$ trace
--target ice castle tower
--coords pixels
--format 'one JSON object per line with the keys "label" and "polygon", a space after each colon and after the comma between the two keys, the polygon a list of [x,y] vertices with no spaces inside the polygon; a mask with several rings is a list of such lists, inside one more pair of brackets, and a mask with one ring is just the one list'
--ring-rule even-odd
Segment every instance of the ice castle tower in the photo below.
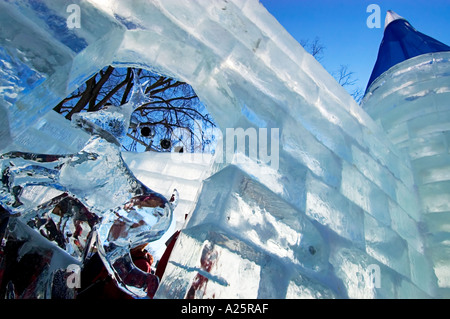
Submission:
{"label": "ice castle tower", "polygon": [[[444,102],[449,90],[441,79],[448,82],[448,54],[430,53],[398,63],[371,83],[362,109],[324,68],[294,40],[257,0],[203,0],[193,1],[163,0],[135,0],[132,6],[125,0],[96,0],[76,1],[81,19],[80,27],[70,28],[66,22],[70,13],[65,2],[49,0],[33,1],[0,1],[0,57],[3,69],[0,94],[1,150],[23,149],[38,152],[72,152],[80,149],[86,136],[72,129],[52,112],[52,107],[106,65],[147,68],[190,83],[224,133],[223,156],[217,156],[214,165],[200,170],[211,172],[210,176],[198,175],[200,192],[190,194],[193,207],[175,245],[155,298],[420,298],[439,297],[436,287],[445,287],[445,239],[436,227],[443,227],[449,200],[445,192],[448,178],[448,134],[443,132],[447,124]],[[160,160],[150,154],[128,156],[142,174]],[[232,147],[238,133],[259,144],[256,156],[251,147]],[[185,171],[179,165],[174,172],[170,179],[183,178]],[[62,258],[50,268],[66,267]],[[39,296],[51,297],[51,288]],[[409,112],[399,112],[408,104]],[[148,179],[149,183],[158,183],[158,179]],[[53,256],[65,253],[59,249]],[[425,98],[430,103],[423,108]]]}
{"label": "ice castle tower", "polygon": [[384,37],[380,47],[379,54],[364,98],[361,104],[371,117],[380,124],[393,143],[409,158],[420,200],[420,210],[423,215],[423,227],[426,239],[427,251],[431,258],[441,294],[446,297],[450,297],[450,248],[449,244],[450,234],[450,47],[414,29],[408,21],[392,12],[387,13]]}

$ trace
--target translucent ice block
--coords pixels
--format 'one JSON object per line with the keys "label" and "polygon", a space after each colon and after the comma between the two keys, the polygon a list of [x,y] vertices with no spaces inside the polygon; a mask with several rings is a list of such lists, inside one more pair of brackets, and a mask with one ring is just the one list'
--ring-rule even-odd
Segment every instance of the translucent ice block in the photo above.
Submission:
{"label": "translucent ice block", "polygon": [[[158,297],[293,297],[298,296],[389,297],[396,296],[397,283],[410,281],[408,247],[420,248],[420,242],[406,229],[420,219],[420,209],[414,188],[414,179],[408,157],[393,145],[380,125],[393,122],[372,119],[313,57],[307,53],[256,0],[202,1],[191,2],[135,0],[132,6],[125,1],[88,0],[81,3],[82,29],[69,31],[63,22],[67,15],[64,4],[43,0],[40,5],[33,1],[21,7],[22,1],[2,3],[2,40],[1,45],[44,80],[21,95],[8,111],[13,146],[28,145],[43,141],[42,148],[52,149],[51,139],[45,144],[44,137],[56,129],[47,121],[36,130],[30,123],[38,123],[53,106],[106,65],[146,68],[190,83],[223,133],[228,129],[277,129],[280,136],[277,169],[238,151],[215,165],[216,172],[204,185],[197,201],[195,187],[202,178],[198,170],[184,170],[180,165],[168,166],[163,161],[155,160],[152,169],[147,170],[143,161],[136,164],[136,169],[149,184],[157,183],[161,189],[167,189],[186,171],[185,193],[180,188],[181,202],[191,200],[196,206],[172,253],[166,274],[162,279]],[[375,83],[383,98],[397,93],[403,100],[408,97],[398,91],[419,79],[417,74],[409,74],[396,69],[395,85],[388,87]],[[77,170],[63,172],[69,185],[91,186],[102,166],[95,165],[81,177]],[[382,276],[382,289],[361,286],[361,272],[375,263],[387,274]],[[104,198],[97,188],[89,202],[102,208],[117,201]],[[121,181],[109,175],[102,180],[108,189],[121,188]],[[408,121],[409,132],[422,133],[433,121],[429,118],[424,127]],[[445,69],[424,63],[423,68],[445,75]],[[267,145],[259,141],[247,149],[268,150]],[[445,101],[445,90],[441,90],[433,101]],[[167,180],[158,181],[156,173],[168,174]],[[405,141],[405,132],[393,131],[391,127],[388,132],[394,132]],[[378,103],[382,100],[372,91],[369,95]],[[385,114],[394,108],[384,105]],[[121,159],[116,149],[113,160]],[[30,34],[20,32],[32,26]],[[100,151],[103,145],[90,145]],[[17,75],[13,68],[10,79]]]}
{"label": "translucent ice block", "polygon": [[321,224],[334,231],[341,236],[351,241],[357,247],[362,248],[365,246],[364,233],[364,214],[361,208],[357,206],[334,189],[319,181],[310,175],[308,175],[306,185],[307,192],[306,199],[306,214],[313,219],[318,221]]}
{"label": "translucent ice block", "polygon": [[[419,222],[420,230],[424,238],[425,256],[431,256],[431,260],[438,286],[442,288],[439,292],[443,296],[448,295],[448,269],[445,265],[448,261],[447,241],[442,238],[447,238],[449,233],[448,220],[442,217],[449,211],[448,174],[449,159],[448,155],[449,107],[449,52],[441,52],[421,55],[405,61],[388,70],[374,82],[364,100],[362,105],[375,120],[379,121],[391,139],[412,162],[411,172],[417,187],[414,192],[418,192],[419,198],[410,197],[411,189],[404,187],[397,188],[397,202],[402,210],[392,209],[391,214],[397,232],[405,238],[417,237],[411,231],[409,219],[398,218],[403,209],[410,217]],[[425,271],[423,276],[418,275],[422,266],[426,267],[427,262],[421,259],[422,251],[418,241],[408,241],[416,250],[410,250],[412,275],[419,286],[425,287],[426,278],[434,278]]]}
{"label": "translucent ice block", "polygon": [[255,181],[235,167],[229,166],[206,180],[196,208],[186,227],[191,228],[195,226],[206,224],[214,224],[228,232],[249,242],[263,250],[314,271],[323,271],[326,267],[326,247],[320,234],[306,216],[292,207],[277,195]]}

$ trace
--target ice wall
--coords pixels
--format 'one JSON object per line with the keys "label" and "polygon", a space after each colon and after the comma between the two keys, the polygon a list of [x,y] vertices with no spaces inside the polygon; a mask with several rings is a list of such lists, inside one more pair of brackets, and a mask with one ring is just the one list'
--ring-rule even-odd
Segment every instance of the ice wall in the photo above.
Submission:
{"label": "ice wall", "polygon": [[[114,23],[91,5],[84,3],[79,4],[83,14],[83,28],[70,29],[66,26],[69,15],[67,11],[68,3],[63,1],[0,1],[0,18],[2,26],[0,33],[0,45],[2,49],[2,62],[13,68],[7,84],[1,87],[14,94],[2,94],[2,105],[8,109],[10,133],[15,140],[52,108],[103,65],[103,59],[111,56],[113,43],[120,43],[120,26]],[[81,56],[91,59],[89,66],[79,62]],[[35,142],[28,143],[24,142],[21,148],[32,149]],[[109,45],[101,45],[102,38],[108,39]],[[95,56],[89,55],[94,48]],[[5,130],[3,126],[1,136]],[[100,60],[97,55],[101,56]]]}
{"label": "ice wall", "polygon": [[438,281],[441,294],[446,297],[450,296],[450,249],[448,244],[450,220],[450,82],[450,52],[445,52],[422,55],[399,64],[387,71],[375,82],[371,86],[362,104],[363,108],[384,128],[390,138],[404,154],[409,157],[420,197],[421,209],[424,215],[423,219],[428,249]]}
{"label": "ice wall", "polygon": [[[232,158],[219,153],[216,158],[215,172],[204,185],[196,207],[176,244],[156,298],[203,298],[207,297],[278,298],[393,298],[434,296],[435,278],[426,256],[420,231],[421,213],[409,161],[389,140],[382,130],[312,56],[308,54],[256,0],[200,1],[181,2],[177,0],[145,1],[102,1],[98,0],[80,1],[81,28],[69,30],[64,22],[68,15],[64,2],[47,0],[37,1],[14,0],[0,3],[2,44],[10,59],[21,61],[39,80],[28,86],[20,82],[12,82],[18,96],[3,105],[8,111],[9,131],[2,128],[2,134],[10,134],[15,144],[33,150],[34,144],[20,137],[38,120],[76,87],[106,65],[148,68],[189,82],[224,133],[229,128],[255,129],[267,128],[269,133],[277,129],[279,134],[259,144],[257,158],[238,153]],[[267,162],[260,156],[273,144],[278,145],[278,156]]]}
{"label": "ice wall", "polygon": [[174,217],[173,224],[170,230],[157,242],[147,248],[155,254],[155,259],[158,260],[164,252],[166,246],[165,244],[175,231],[182,229],[185,225],[187,216],[189,218],[195,208],[202,185],[203,180],[210,176],[213,160],[213,156],[209,154],[169,153],[158,153],[154,152],[142,153],[123,152],[122,155],[125,162],[139,180],[167,198],[170,198],[174,189],[178,190],[179,196],[178,203],[173,213]]}

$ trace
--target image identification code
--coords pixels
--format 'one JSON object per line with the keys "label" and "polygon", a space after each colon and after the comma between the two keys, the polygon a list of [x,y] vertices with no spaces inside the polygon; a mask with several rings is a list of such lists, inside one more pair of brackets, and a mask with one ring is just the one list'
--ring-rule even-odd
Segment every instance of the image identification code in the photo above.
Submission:
{"label": "image identification code", "polygon": [[216,312],[228,314],[265,314],[268,310],[268,304],[248,303],[237,303],[227,304],[226,307],[219,307],[211,305],[194,305],[188,302],[188,305],[182,306],[181,313],[184,314],[207,314],[211,317]]}

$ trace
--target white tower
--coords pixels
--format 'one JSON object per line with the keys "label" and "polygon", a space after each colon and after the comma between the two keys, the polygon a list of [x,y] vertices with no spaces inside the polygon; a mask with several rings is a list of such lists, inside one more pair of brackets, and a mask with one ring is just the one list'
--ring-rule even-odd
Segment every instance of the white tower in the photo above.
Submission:
{"label": "white tower", "polygon": [[361,105],[384,129],[394,144],[409,157],[421,203],[421,218],[427,247],[426,254],[431,258],[439,289],[438,296],[450,298],[450,92],[450,47],[417,31],[404,19],[390,10],[386,17],[386,26],[377,61],[364,98]]}

